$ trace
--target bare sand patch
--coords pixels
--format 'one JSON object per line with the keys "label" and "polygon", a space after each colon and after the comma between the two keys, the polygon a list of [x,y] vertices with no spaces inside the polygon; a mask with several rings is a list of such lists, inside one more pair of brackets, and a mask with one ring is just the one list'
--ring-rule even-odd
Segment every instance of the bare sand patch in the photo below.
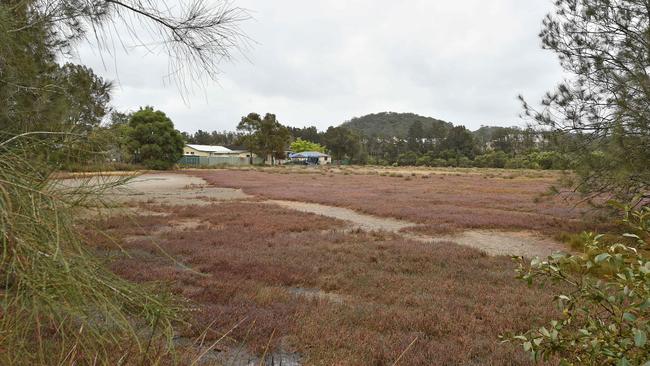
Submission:
{"label": "bare sand patch", "polygon": [[[167,173],[146,173],[130,179],[121,185],[107,189],[104,194],[104,199],[117,203],[136,203],[143,202],[155,204],[180,205],[208,205],[216,201],[225,201],[246,199],[251,197],[239,189],[212,187],[204,179],[183,174]],[[112,175],[104,176],[95,175],[86,179],[62,179],[57,183],[70,188],[87,187],[91,189],[116,182],[121,178]]]}
{"label": "bare sand patch", "polygon": [[144,174],[128,182],[124,187],[120,187],[116,195],[118,200],[129,202],[140,202],[157,203],[173,205],[207,205],[215,201],[227,201],[232,200],[245,199],[250,197],[238,189],[213,187],[208,185],[203,179],[181,174]]}
{"label": "bare sand patch", "polygon": [[338,294],[324,291],[320,289],[312,288],[290,287],[292,288],[288,288],[288,292],[296,296],[300,296],[312,300],[320,300],[327,301],[338,304],[343,304],[345,300],[345,296]]}
{"label": "bare sand patch", "polygon": [[485,252],[490,255],[511,255],[529,257],[545,257],[555,252],[562,251],[567,251],[566,246],[562,244],[538,234],[528,231],[506,232],[502,231],[480,230],[467,230],[455,235],[433,236],[424,236],[409,234],[403,236],[418,241],[433,243],[446,242],[453,242],[457,244],[474,248]]}

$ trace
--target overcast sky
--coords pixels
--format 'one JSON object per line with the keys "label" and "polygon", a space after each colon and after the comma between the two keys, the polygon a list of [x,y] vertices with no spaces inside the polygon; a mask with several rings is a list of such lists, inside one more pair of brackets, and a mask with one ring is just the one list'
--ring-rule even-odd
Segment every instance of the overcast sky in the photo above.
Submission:
{"label": "overcast sky", "polygon": [[245,56],[223,66],[218,83],[213,83],[182,98],[176,86],[163,80],[169,69],[164,55],[148,54],[140,50],[119,51],[100,57],[96,49],[83,45],[80,49],[78,61],[90,66],[99,74],[115,83],[112,105],[119,110],[137,110],[138,106],[151,105],[168,113],[179,130],[192,132],[196,130],[233,130],[242,116],[250,112],[275,113],[283,124],[294,126],[315,125],[320,129],[339,124],[353,117],[381,111],[411,112],[444,120],[476,129],[482,125],[521,125],[518,93],[535,102],[561,79],[561,73],[554,54],[540,49],[539,33],[543,16],[551,10],[551,0],[406,0],[340,0],[318,1],[292,0],[234,0],[233,5],[249,9],[253,19],[241,24],[242,29],[254,42]]}

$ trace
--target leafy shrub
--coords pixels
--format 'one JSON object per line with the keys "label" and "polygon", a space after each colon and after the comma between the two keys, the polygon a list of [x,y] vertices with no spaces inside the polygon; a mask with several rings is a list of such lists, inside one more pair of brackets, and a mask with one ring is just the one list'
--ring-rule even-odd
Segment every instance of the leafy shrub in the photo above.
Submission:
{"label": "leafy shrub", "polygon": [[163,112],[155,110],[151,107],[145,107],[134,113],[129,121],[128,144],[128,148],[130,152],[134,157],[135,162],[144,165],[150,169],[162,170],[169,169],[175,165],[182,156],[184,143],[181,134],[174,127],[173,123]]}
{"label": "leafy shrub", "polygon": [[401,153],[398,157],[397,164],[400,166],[412,166],[416,165],[416,162],[418,157],[417,153],[410,151],[409,152],[402,154]]}
{"label": "leafy shrub", "polygon": [[460,167],[472,167],[474,162],[467,157],[465,156],[460,156],[457,160],[457,166]]}
{"label": "leafy shrub", "polygon": [[476,156],[474,163],[475,167],[485,167],[500,168],[504,168],[508,159],[508,155],[502,151],[493,151],[482,155]]}
{"label": "leafy shrub", "polygon": [[423,156],[419,156],[416,160],[416,165],[419,166],[432,166],[432,157],[429,155],[421,155]]}
{"label": "leafy shrub", "polygon": [[315,151],[324,153],[326,148],[317,143],[299,138],[298,138],[290,144],[290,150],[296,153],[308,151]]}
{"label": "leafy shrub", "polygon": [[650,207],[635,211],[628,210],[624,221],[630,225],[631,231],[615,244],[603,244],[602,235],[589,235],[585,243],[585,253],[580,255],[556,254],[545,260],[535,259],[528,265],[521,259],[517,277],[531,284],[535,281],[550,281],[564,284],[567,288],[566,293],[555,296],[563,315],[561,319],[551,321],[548,326],[532,329],[521,335],[509,336],[509,340],[519,341],[535,360],[547,360],[552,356],[560,357],[562,365],[650,365],[650,343],[647,338],[650,333],[650,263],[647,254],[650,232]]}

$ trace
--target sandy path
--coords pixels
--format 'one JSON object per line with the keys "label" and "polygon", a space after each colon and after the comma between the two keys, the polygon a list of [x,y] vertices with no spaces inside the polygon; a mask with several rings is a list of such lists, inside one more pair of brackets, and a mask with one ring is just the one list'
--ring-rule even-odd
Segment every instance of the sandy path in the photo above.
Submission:
{"label": "sandy path", "polygon": [[304,202],[276,200],[263,201],[266,203],[279,205],[283,207],[303,212],[313,213],[346,221],[350,223],[353,227],[368,231],[378,231],[380,230],[392,232],[397,232],[401,229],[414,226],[415,224],[405,221],[388,218],[379,217],[360,213],[350,209],[312,203]]}
{"label": "sandy path", "polygon": [[458,244],[475,248],[485,252],[490,255],[513,255],[530,257],[539,256],[548,256],[554,252],[567,249],[562,245],[542,236],[529,232],[512,232],[481,230],[467,230],[456,235],[430,236],[399,232],[403,229],[417,226],[417,224],[407,221],[379,217],[360,213],[349,209],[304,202],[270,200],[264,202],[279,205],[286,208],[317,214],[350,222],[352,227],[370,231],[377,231],[381,230],[395,233],[409,239],[431,243],[453,242]]}

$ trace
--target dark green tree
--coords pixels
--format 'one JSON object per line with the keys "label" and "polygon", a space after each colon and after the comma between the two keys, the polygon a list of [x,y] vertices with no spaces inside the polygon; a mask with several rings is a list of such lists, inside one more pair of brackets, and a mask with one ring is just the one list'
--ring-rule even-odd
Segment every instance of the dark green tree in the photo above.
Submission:
{"label": "dark green tree", "polygon": [[275,159],[281,159],[285,157],[285,152],[291,140],[291,135],[288,129],[278,122],[274,114],[267,113],[262,119],[258,113],[252,113],[242,118],[237,127],[238,131],[244,134],[241,138],[240,141],[248,150],[265,160],[270,157],[271,164],[275,164]]}
{"label": "dark green tree", "polygon": [[577,163],[577,171],[582,178],[577,188],[585,193],[596,194],[607,193],[626,200],[638,195],[648,196],[650,191],[650,95],[649,67],[650,63],[650,4],[644,0],[624,0],[614,1],[592,0],[557,0],[555,4],[555,11],[544,20],[543,29],[540,35],[544,48],[556,53],[565,72],[572,76],[543,98],[541,111],[524,102],[525,112],[538,124],[557,132],[573,136],[577,142],[572,152]]}
{"label": "dark green tree", "polygon": [[475,144],[473,134],[463,126],[457,126],[450,129],[445,139],[441,143],[441,149],[455,152],[457,157],[462,157],[462,156],[473,159],[475,152]]}
{"label": "dark green tree", "polygon": [[105,81],[94,73],[91,69],[82,65],[76,65],[71,63],[67,63],[59,68],[55,74],[54,81],[63,89],[61,95],[67,111],[66,116],[67,123],[77,126],[79,130],[83,130],[88,131],[100,125],[104,116],[106,116],[110,110],[108,106],[110,98],[111,83]]}
{"label": "dark green tree", "polygon": [[162,111],[155,110],[151,107],[145,107],[134,113],[129,121],[128,142],[127,144],[129,152],[133,158],[134,162],[142,164],[152,169],[168,169],[178,162],[182,156],[184,144],[182,136],[179,131],[175,130],[173,123]]}
{"label": "dark green tree", "polygon": [[121,125],[128,125],[132,115],[132,113],[124,112],[113,110],[110,115],[109,121],[108,124],[110,127]]}
{"label": "dark green tree", "polygon": [[193,136],[193,143],[203,145],[211,145],[211,136],[209,132],[199,129]]}
{"label": "dark green tree", "polygon": [[15,3],[14,7],[1,7],[4,13],[0,15],[11,19],[3,25],[19,27],[21,25],[28,28],[18,36],[12,36],[10,30],[0,35],[0,124],[4,133],[14,134],[38,130],[78,133],[86,132],[99,125],[102,119],[109,111],[110,92],[111,84],[94,74],[93,70],[84,66],[67,63],[61,66],[56,62],[56,54],[51,44],[56,42],[46,24],[35,24],[27,27],[29,12],[20,5]]}
{"label": "dark green tree", "polygon": [[334,160],[350,159],[351,160],[360,155],[362,149],[360,139],[360,137],[350,129],[343,127],[329,127],[323,137],[323,141],[330,151],[333,156]]}
{"label": "dark green tree", "polygon": [[296,139],[300,138],[300,139],[320,144],[322,135],[314,125],[309,127],[298,128],[294,127],[288,127],[290,131],[293,138]]}
{"label": "dark green tree", "polygon": [[413,122],[409,128],[407,138],[407,142],[409,150],[415,152],[421,152],[422,148],[422,141],[424,137],[424,131],[422,123],[418,120]]}

